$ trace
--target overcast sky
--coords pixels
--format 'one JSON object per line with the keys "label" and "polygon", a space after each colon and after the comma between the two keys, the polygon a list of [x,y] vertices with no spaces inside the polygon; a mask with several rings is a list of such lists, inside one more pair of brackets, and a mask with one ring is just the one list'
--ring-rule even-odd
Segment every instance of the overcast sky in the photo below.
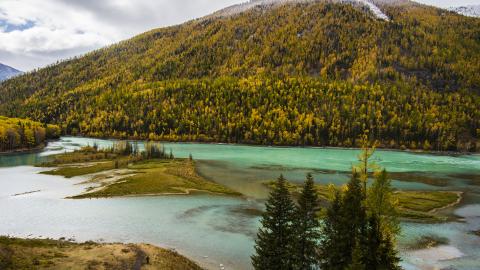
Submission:
{"label": "overcast sky", "polygon": [[[214,11],[247,0],[0,0],[0,62],[21,70],[27,71],[76,55],[125,39],[154,28],[176,24],[206,15]],[[480,0],[460,0],[456,1],[442,0],[420,0],[423,2],[447,7],[468,4],[480,4]]]}

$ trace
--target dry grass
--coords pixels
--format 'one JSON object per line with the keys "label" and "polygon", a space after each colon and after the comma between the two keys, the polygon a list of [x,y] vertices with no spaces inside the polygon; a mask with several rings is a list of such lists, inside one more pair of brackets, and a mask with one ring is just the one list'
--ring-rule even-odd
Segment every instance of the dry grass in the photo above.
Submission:
{"label": "dry grass", "polygon": [[0,269],[4,270],[17,269],[49,269],[53,270],[68,269],[93,269],[97,270],[104,269],[120,270],[125,269],[190,269],[194,270],[201,269],[198,265],[175,252],[145,244],[101,244],[90,242],[79,244],[66,241],[54,240],[34,239],[30,240],[4,237],[0,237]]}

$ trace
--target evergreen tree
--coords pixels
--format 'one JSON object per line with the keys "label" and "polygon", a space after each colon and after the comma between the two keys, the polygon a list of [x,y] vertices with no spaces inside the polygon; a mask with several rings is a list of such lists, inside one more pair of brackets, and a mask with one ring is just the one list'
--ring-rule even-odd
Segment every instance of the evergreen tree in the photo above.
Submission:
{"label": "evergreen tree", "polygon": [[294,219],[295,211],[295,207],[286,185],[286,181],[282,175],[279,178],[266,203],[266,211],[261,219],[262,227],[258,233],[255,248],[256,254],[252,256],[252,262],[255,269],[273,269],[280,270],[293,269],[292,254],[292,245],[295,240]]}
{"label": "evergreen tree", "polygon": [[333,201],[328,209],[323,228],[324,233],[320,248],[321,252],[320,264],[322,269],[353,269],[358,270],[365,269],[380,270],[401,269],[399,265],[400,260],[395,249],[395,237],[399,230],[399,226],[396,214],[396,203],[393,199],[391,183],[385,170],[375,172],[375,180],[367,190],[368,169],[376,166],[368,162],[373,153],[372,149],[365,146],[363,152],[360,156],[360,165],[353,170],[352,177],[350,181],[343,192],[336,191]]}
{"label": "evergreen tree", "polygon": [[342,210],[342,220],[344,223],[344,227],[345,231],[343,232],[344,238],[344,251],[347,265],[351,264],[353,250],[358,241],[359,245],[364,245],[364,238],[367,220],[366,219],[366,210],[364,204],[364,200],[365,196],[363,190],[362,185],[357,172],[353,171],[351,179],[347,185],[347,188],[343,197]]}
{"label": "evergreen tree", "polygon": [[371,269],[374,270],[379,268],[380,262],[379,253],[382,240],[379,221],[377,215],[370,215],[368,222],[368,227],[366,235],[366,244],[364,248],[364,256],[363,260],[367,269]]}
{"label": "evergreen tree", "polygon": [[357,241],[352,253],[352,261],[350,264],[346,269],[347,270],[363,270],[368,269],[370,270],[370,268],[366,268],[364,261],[363,253],[364,254],[358,241]]}
{"label": "evergreen tree", "polygon": [[320,244],[320,256],[319,260],[321,269],[336,269],[341,270],[346,265],[344,256],[345,254],[344,250],[348,248],[345,244],[344,237],[345,225],[342,216],[342,193],[335,189],[333,199],[327,211],[322,228],[322,236]]}
{"label": "evergreen tree", "polygon": [[369,215],[373,215],[378,218],[379,228],[386,237],[388,235],[391,240],[395,242],[396,236],[399,233],[400,229],[399,223],[397,217],[397,212],[396,207],[398,203],[393,196],[393,189],[391,186],[391,180],[389,179],[386,171],[384,170],[377,172],[376,171],[374,180],[371,186],[368,190],[368,195],[366,201],[368,209]]}
{"label": "evergreen tree", "polygon": [[388,270],[398,270],[402,269],[399,265],[399,264],[401,260],[395,248],[394,242],[391,240],[389,236],[386,236],[382,241],[379,252],[378,252],[380,260],[380,267],[377,269]]}
{"label": "evergreen tree", "polygon": [[354,170],[351,179],[347,186],[343,196],[337,190],[333,201],[327,211],[327,215],[324,222],[323,233],[324,233],[321,245],[321,269],[345,269],[357,263],[352,260],[353,255],[360,256],[354,253],[354,249],[358,245],[361,250],[365,244],[366,218],[366,210],[364,204],[364,194],[361,182],[357,174]]}
{"label": "evergreen tree", "polygon": [[314,269],[316,264],[317,258],[316,254],[319,237],[319,226],[320,226],[316,212],[319,208],[319,201],[317,192],[315,188],[315,184],[312,175],[309,173],[306,178],[303,189],[298,200],[298,206],[296,216],[296,225],[295,232],[296,238],[294,254],[294,269]]}
{"label": "evergreen tree", "polygon": [[384,233],[381,229],[379,217],[375,215],[371,215],[369,218],[367,234],[367,240],[366,244],[364,248],[365,253],[364,256],[364,262],[366,269],[379,270],[390,270],[401,269],[399,265],[400,259],[397,254],[397,251],[395,250],[393,242],[388,234]]}

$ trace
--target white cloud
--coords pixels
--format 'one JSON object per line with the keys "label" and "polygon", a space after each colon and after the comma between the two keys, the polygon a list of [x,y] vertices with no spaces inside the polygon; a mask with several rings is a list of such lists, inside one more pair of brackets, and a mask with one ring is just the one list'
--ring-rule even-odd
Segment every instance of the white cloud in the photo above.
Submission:
{"label": "white cloud", "polygon": [[[181,23],[187,20],[200,17],[227,6],[248,1],[246,0],[0,0],[0,62],[25,71],[44,66],[62,59],[81,54],[100,47],[125,39],[154,28]],[[479,0],[463,0],[459,1],[441,0],[419,0],[423,2],[441,5],[459,5]]]}
{"label": "white cloud", "polygon": [[[206,15],[216,10],[246,0],[101,0],[0,0],[0,23],[9,24],[0,28],[0,62],[7,64],[19,69],[26,71],[52,63],[60,59],[80,54],[130,37],[154,28],[180,23],[188,20]],[[6,31],[10,28],[15,30]]]}

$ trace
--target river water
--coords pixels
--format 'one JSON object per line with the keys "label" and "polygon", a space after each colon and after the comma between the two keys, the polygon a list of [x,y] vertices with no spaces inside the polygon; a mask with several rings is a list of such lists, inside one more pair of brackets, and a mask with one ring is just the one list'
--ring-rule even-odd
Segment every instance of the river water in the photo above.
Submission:
{"label": "river water", "polygon": [[[176,157],[187,157],[192,154],[198,165],[198,172],[208,178],[228,186],[245,194],[244,198],[235,198],[211,195],[145,197],[75,200],[63,199],[67,196],[80,193],[85,187],[79,184],[85,177],[66,178],[38,173],[44,169],[32,165],[48,160],[49,156],[96,143],[101,147],[107,147],[115,141],[73,137],[62,137],[59,141],[51,142],[43,152],[0,156],[0,235],[9,235],[23,237],[64,237],[82,241],[90,240],[113,242],[146,242],[175,249],[209,269],[219,269],[221,263],[228,269],[251,269],[250,261],[256,232],[259,225],[259,217],[254,214],[263,207],[263,200],[269,193],[260,182],[276,178],[281,172],[289,181],[302,182],[307,172],[311,172],[318,183],[329,183],[342,184],[348,181],[348,173],[359,152],[351,149],[323,148],[266,147],[218,144],[176,143],[166,143],[165,147],[172,150]],[[461,221],[436,224],[403,223],[399,247],[405,269],[438,269],[451,267],[457,269],[480,269],[480,238],[470,232],[480,229],[480,155],[434,155],[380,150],[374,155],[375,162],[392,173],[394,187],[407,190],[457,190],[465,192],[465,198],[462,203],[452,214],[462,217]],[[435,236],[447,239],[447,244],[428,249],[416,250],[409,248],[422,236]]]}

